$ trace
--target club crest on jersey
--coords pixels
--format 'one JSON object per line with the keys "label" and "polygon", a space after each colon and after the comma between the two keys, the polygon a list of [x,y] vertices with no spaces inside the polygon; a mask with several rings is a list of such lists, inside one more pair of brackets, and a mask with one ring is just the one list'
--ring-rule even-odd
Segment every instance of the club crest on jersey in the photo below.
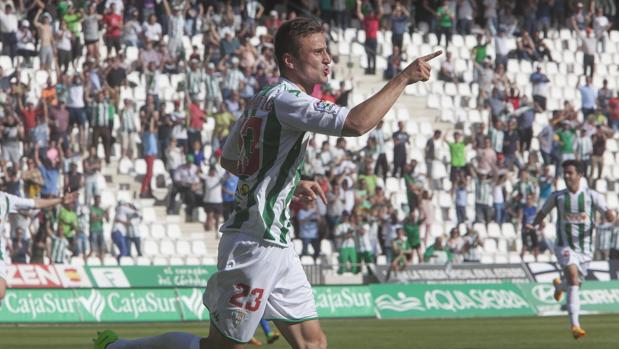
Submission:
{"label": "club crest on jersey", "polygon": [[242,321],[246,318],[247,314],[247,313],[241,310],[234,310],[231,315],[233,327],[238,328]]}
{"label": "club crest on jersey", "polygon": [[314,102],[313,106],[316,111],[331,114],[336,114],[338,110],[338,106],[335,104],[325,101],[321,100]]}

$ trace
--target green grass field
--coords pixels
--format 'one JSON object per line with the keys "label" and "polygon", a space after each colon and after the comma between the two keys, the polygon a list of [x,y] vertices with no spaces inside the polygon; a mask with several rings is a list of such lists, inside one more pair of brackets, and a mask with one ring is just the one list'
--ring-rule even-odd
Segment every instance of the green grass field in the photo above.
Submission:
{"label": "green grass field", "polygon": [[[520,349],[524,348],[539,349],[552,349],[587,348],[604,349],[619,348],[619,315],[585,316],[580,320],[588,333],[586,337],[575,342],[567,329],[567,317],[527,318],[509,318],[442,320],[323,320],[322,325],[329,339],[329,347],[335,349],[419,348],[446,349]],[[207,323],[144,323],[138,324],[34,326],[18,326],[4,325],[0,326],[0,349],[27,348],[68,349],[91,348],[91,339],[95,331],[106,328],[116,330],[121,337],[128,338],[156,335],[166,331],[183,331],[202,335],[207,334]],[[285,341],[281,340],[268,348],[288,348]],[[264,339],[260,330],[258,339]]]}

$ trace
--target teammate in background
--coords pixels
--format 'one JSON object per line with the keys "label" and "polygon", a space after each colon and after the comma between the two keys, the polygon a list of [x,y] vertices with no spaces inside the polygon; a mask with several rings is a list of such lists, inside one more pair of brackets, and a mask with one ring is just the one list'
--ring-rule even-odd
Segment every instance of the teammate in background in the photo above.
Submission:
{"label": "teammate in background", "polygon": [[182,349],[239,349],[249,342],[262,318],[273,319],[282,334],[293,348],[327,348],[326,338],[319,323],[311,287],[290,239],[291,221],[288,207],[293,196],[306,200],[322,199],[326,204],[326,198],[317,182],[300,180],[300,172],[311,132],[339,137],[363,135],[376,126],[409,84],[429,80],[431,68],[427,62],[441,54],[441,50],[417,59],[385,85],[379,92],[350,110],[312,97],[308,93],[317,84],[327,84],[331,72],[329,67],[331,61],[321,23],[317,20],[298,17],[281,25],[276,33],[274,42],[276,58],[282,78],[275,84],[264,89],[249,102],[244,114],[233,126],[224,146],[221,161],[222,167],[239,177],[235,210],[221,228],[222,235],[218,251],[218,271],[210,277],[204,296],[204,304],[209,309],[211,319],[208,339],[185,333],[169,333],[158,336],[131,340],[120,340],[114,332],[108,330],[98,334],[94,344],[97,349],[169,348]]}
{"label": "teammate in background", "polygon": [[[280,338],[280,334],[277,331],[273,332],[270,327],[268,321],[264,319],[263,319],[261,320],[260,321],[260,325],[264,333],[267,338],[267,342],[268,344],[272,344]],[[257,339],[256,337],[252,337],[252,338],[249,343],[257,346],[261,346],[262,342]]]}
{"label": "teammate in background", "polygon": [[557,278],[553,282],[555,289],[554,297],[557,301],[561,300],[563,292],[567,291],[567,306],[570,319],[572,336],[577,339],[586,335],[579,322],[580,303],[579,296],[579,289],[582,282],[580,276],[585,277],[593,254],[592,249],[593,245],[592,236],[595,219],[595,210],[604,214],[607,221],[614,221],[615,213],[607,207],[604,197],[599,193],[589,188],[584,179],[584,169],[580,162],[575,160],[567,160],[562,163],[564,178],[567,188],[562,190],[553,192],[535,218],[532,224],[527,225],[528,229],[544,228],[543,218],[554,208],[558,209],[557,229],[557,238],[555,248],[556,257],[563,270],[563,275],[561,279]]}
{"label": "teammate in background", "polygon": [[33,209],[45,209],[62,203],[64,205],[69,205],[74,203],[77,197],[78,192],[69,193],[61,198],[39,199],[28,199],[12,195],[4,192],[0,192],[0,305],[6,293],[7,284],[6,249],[4,243],[4,223],[7,220],[10,213],[16,213],[20,210]]}

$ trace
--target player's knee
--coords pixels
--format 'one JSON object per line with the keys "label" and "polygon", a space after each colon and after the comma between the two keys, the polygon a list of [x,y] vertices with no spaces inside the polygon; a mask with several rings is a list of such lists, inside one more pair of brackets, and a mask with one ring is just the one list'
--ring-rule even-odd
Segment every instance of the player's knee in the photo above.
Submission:
{"label": "player's knee", "polygon": [[303,349],[327,349],[327,339],[325,334],[321,331],[319,335],[314,338],[310,339],[306,339],[301,347]]}

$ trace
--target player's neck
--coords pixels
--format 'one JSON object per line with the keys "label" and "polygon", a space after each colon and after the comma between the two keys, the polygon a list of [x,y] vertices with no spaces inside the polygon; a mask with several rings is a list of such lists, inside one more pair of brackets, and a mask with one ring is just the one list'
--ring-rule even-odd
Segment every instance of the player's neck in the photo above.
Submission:
{"label": "player's neck", "polygon": [[297,75],[293,73],[289,73],[285,75],[281,75],[281,77],[287,80],[291,83],[297,86],[303,93],[308,94],[313,88],[313,86],[305,86],[301,80],[302,79],[299,79]]}

